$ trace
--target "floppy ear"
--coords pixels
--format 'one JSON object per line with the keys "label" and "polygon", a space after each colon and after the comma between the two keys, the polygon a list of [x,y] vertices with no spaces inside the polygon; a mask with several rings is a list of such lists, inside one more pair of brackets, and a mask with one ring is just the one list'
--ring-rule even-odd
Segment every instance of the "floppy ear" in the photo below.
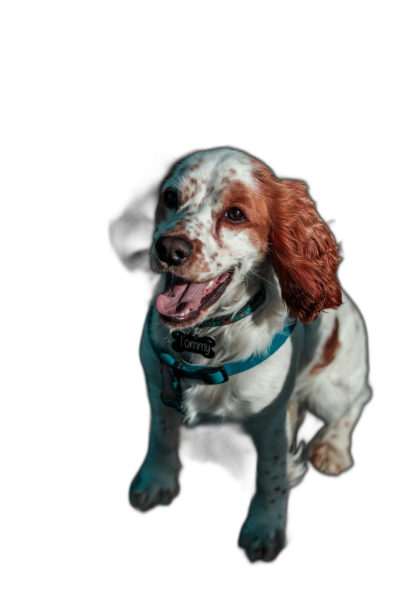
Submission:
{"label": "floppy ear", "polygon": [[274,196],[269,204],[269,210],[271,219],[269,236],[271,259],[281,287],[281,294],[291,316],[307,324],[316,319],[319,313],[325,309],[337,309],[342,302],[340,285],[336,277],[337,266],[341,260],[338,256],[338,247],[330,230],[318,214],[314,203],[308,194],[306,184],[300,181],[278,180]]}

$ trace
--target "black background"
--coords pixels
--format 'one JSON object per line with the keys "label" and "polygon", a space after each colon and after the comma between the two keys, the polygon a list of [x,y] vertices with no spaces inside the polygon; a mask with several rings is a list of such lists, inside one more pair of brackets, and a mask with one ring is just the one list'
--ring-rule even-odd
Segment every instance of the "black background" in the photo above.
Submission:
{"label": "black background", "polygon": [[[381,182],[384,176],[379,112],[366,122],[356,92],[342,104],[316,96],[306,112],[290,99],[283,108],[269,107],[267,102],[245,102],[216,98],[203,104],[180,93],[176,102],[163,103],[163,94],[154,93],[120,106],[117,98],[102,114],[89,136],[94,156],[90,190],[95,208],[92,228],[98,234],[103,253],[101,262],[95,261],[95,308],[98,318],[94,348],[95,363],[90,390],[91,429],[89,456],[91,493],[87,518],[94,521],[94,544],[105,573],[121,579],[139,578],[142,571],[151,569],[148,582],[168,574],[178,587],[182,576],[189,573],[208,584],[215,575],[224,591],[241,582],[247,582],[250,591],[253,582],[280,583],[284,577],[287,587],[300,579],[310,592],[319,576],[340,583],[350,572],[356,588],[362,582],[385,579],[392,563],[388,548],[393,530],[390,508],[393,497],[391,479],[394,471],[393,438],[389,406],[395,403],[389,353],[390,303],[386,302],[382,247],[388,243],[381,226],[383,198]],[[138,351],[151,291],[142,275],[128,275],[110,249],[106,230],[110,220],[118,216],[135,197],[137,188],[154,179],[155,166],[194,149],[229,146],[246,151],[264,162],[280,177],[305,180],[320,215],[328,222],[341,248],[340,283],[364,314],[369,335],[370,381],[374,394],[353,433],[354,468],[338,477],[323,476],[310,466],[303,483],[291,491],[288,514],[289,547],[273,562],[250,564],[237,543],[252,495],[254,456],[241,440],[199,428],[196,442],[188,443],[182,451],[181,493],[169,507],[161,507],[144,514],[131,508],[128,499],[129,486],[147,454],[149,409]],[[319,424],[310,417],[301,430],[306,441],[314,434]]]}

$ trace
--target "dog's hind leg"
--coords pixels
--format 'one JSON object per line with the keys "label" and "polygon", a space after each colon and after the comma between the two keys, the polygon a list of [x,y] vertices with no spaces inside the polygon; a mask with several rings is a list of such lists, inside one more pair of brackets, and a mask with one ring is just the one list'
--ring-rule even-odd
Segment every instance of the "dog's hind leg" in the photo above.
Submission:
{"label": "dog's hind leg", "polygon": [[309,445],[308,450],[308,457],[316,469],[327,475],[338,475],[344,471],[352,467],[353,461],[350,450],[351,444],[351,434],[359,418],[365,404],[369,399],[371,395],[369,387],[352,405],[351,408],[338,419],[328,424],[319,431]]}
{"label": "dog's hind leg", "polygon": [[309,373],[307,381],[307,408],[325,422],[325,426],[319,431],[308,446],[308,458],[318,470],[329,475],[337,475],[350,468],[353,464],[351,453],[351,435],[364,406],[371,399],[372,391],[368,383],[368,348],[366,328],[361,315],[351,299],[343,291],[343,305],[335,312],[328,312],[322,316],[322,328],[327,334],[320,357]]}

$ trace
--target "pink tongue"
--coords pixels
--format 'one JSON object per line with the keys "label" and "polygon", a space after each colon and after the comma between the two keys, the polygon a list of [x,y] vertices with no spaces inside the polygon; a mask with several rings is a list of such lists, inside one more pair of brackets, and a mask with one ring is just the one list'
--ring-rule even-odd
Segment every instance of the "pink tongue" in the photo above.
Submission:
{"label": "pink tongue", "polygon": [[173,284],[169,286],[165,292],[157,297],[156,304],[157,311],[165,316],[172,317],[178,316],[188,309],[191,310],[195,310],[199,308],[206,288],[209,282],[197,283],[190,283],[186,282],[180,278],[176,278]]}

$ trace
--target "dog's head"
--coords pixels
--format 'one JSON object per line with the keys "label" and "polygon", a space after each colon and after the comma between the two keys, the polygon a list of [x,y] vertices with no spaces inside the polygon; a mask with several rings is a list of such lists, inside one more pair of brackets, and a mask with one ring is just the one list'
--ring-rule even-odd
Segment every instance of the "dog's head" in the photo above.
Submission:
{"label": "dog's head", "polygon": [[266,261],[272,262],[281,290],[281,294],[291,316],[305,323],[313,321],[323,309],[336,308],[341,304],[341,290],[335,274],[339,262],[337,245],[328,227],[319,216],[303,182],[278,179],[265,164],[241,151],[224,148],[196,153],[177,163],[163,182],[156,211],[156,229],[151,250],[151,267],[156,272],[166,272],[166,289],[157,299],[155,307],[170,327],[186,327],[204,320],[233,300],[237,301],[249,275],[257,272]]}

